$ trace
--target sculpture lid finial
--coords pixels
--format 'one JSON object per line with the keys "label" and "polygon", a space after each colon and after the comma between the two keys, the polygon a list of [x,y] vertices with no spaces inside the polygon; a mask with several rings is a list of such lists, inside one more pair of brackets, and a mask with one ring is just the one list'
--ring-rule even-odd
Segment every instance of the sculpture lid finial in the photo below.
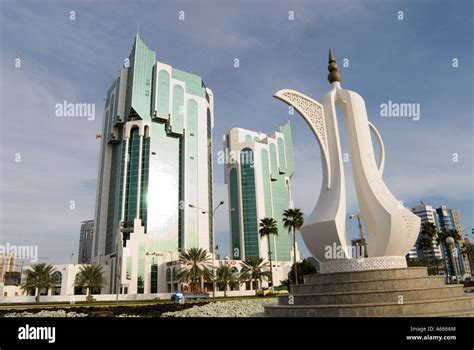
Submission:
{"label": "sculpture lid finial", "polygon": [[338,70],[338,67],[332,51],[333,50],[329,49],[328,71],[330,72],[328,76],[328,80],[331,84],[334,82],[340,82],[342,79],[342,77]]}

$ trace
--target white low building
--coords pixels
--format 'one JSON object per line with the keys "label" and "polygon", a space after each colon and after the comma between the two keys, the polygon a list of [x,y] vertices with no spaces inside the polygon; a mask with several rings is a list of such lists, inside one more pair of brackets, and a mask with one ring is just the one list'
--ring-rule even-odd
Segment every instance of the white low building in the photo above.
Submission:
{"label": "white low building", "polygon": [[[111,293],[115,288],[115,283],[120,283],[120,272],[114,276],[110,272],[110,264],[105,260],[102,265],[104,273],[105,284],[100,291],[93,291],[93,296],[96,301],[119,300],[141,300],[170,299],[172,294],[179,290],[190,291],[189,286],[183,284],[178,281],[177,274],[181,265],[178,252],[166,252],[147,256],[151,259],[150,270],[145,272],[150,275],[143,287],[144,293],[129,293],[125,287],[118,285],[119,294]],[[54,269],[53,276],[54,287],[40,291],[41,302],[67,302],[72,303],[85,301],[86,295],[86,290],[76,286],[75,282],[82,266],[88,266],[81,264],[52,264]],[[1,281],[0,286],[0,303],[32,303],[36,300],[33,294],[27,295],[21,288],[21,284],[27,279],[27,272],[32,266],[24,266],[21,272],[21,280],[14,284],[6,285]],[[256,287],[252,282],[238,283],[227,287],[227,296],[238,296],[255,295],[255,289],[268,288],[268,281],[264,281]],[[279,285],[281,281],[286,280],[292,264],[288,262],[273,262],[273,277],[275,285]],[[225,259],[226,260],[216,260],[214,264],[215,268],[226,263],[239,274],[242,268],[242,261]],[[213,289],[212,282],[201,283],[201,291],[211,296]],[[224,296],[224,289],[216,283],[216,297]]]}

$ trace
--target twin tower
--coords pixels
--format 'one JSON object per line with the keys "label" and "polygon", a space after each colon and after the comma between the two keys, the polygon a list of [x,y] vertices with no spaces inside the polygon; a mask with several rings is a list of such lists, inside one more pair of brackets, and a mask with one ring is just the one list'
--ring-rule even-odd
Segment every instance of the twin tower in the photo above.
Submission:
{"label": "twin tower", "polygon": [[[95,214],[95,235],[93,245],[93,262],[106,266],[111,293],[139,294],[144,293],[173,292],[179,287],[176,274],[180,252],[192,248],[202,248],[215,255],[213,224],[212,132],[214,124],[214,107],[213,94],[200,77],[156,61],[156,53],[148,47],[137,33],[131,54],[107,93],[102,134]],[[270,135],[234,128],[226,136],[225,151],[236,150],[263,166],[255,169],[255,163],[238,162],[232,165],[226,158],[226,177],[230,190],[228,203],[231,232],[231,260],[241,260],[251,256],[267,256],[266,240],[259,239],[258,222],[261,216],[281,216],[288,207],[290,198],[290,178],[293,173],[293,156],[290,126],[288,122]],[[283,233],[273,239],[274,260],[291,262],[289,235]],[[279,219],[280,232],[286,231]]]}

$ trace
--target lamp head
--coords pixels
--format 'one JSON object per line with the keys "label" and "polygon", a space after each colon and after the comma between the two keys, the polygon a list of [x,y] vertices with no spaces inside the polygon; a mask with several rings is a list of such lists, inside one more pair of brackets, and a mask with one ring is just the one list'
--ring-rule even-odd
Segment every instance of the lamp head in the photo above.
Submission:
{"label": "lamp head", "polygon": [[454,243],[454,238],[450,236],[451,237],[447,237],[446,239],[446,243],[449,245],[455,244]]}

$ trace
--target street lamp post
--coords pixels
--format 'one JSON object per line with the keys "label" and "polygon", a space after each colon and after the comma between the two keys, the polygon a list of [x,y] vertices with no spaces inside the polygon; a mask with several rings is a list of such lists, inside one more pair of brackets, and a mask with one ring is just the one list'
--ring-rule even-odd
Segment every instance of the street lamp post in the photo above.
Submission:
{"label": "street lamp post", "polygon": [[358,222],[359,233],[360,235],[361,245],[363,242],[364,246],[364,257],[368,257],[367,247],[367,243],[363,235],[363,228],[362,228],[360,215],[358,213],[356,214],[352,214],[348,217],[351,219],[356,218]]}
{"label": "street lamp post", "polygon": [[453,249],[454,245],[454,241],[455,242],[453,237],[447,237],[446,240],[446,242],[449,248],[450,255],[451,261],[455,275],[456,275],[456,283],[459,283],[459,276],[457,262],[455,258],[454,257]]}
{"label": "street lamp post", "polygon": [[214,215],[219,207],[223,205],[225,201],[220,201],[218,205],[216,206],[212,212],[207,211],[209,210],[204,209],[192,204],[189,204],[189,207],[194,208],[201,210],[203,214],[208,214],[211,220],[212,225],[211,229],[212,235],[212,251],[211,255],[212,259],[212,281],[213,295],[213,299],[215,299],[215,292],[216,288],[215,281],[214,267],[215,261],[215,243],[214,222]]}

